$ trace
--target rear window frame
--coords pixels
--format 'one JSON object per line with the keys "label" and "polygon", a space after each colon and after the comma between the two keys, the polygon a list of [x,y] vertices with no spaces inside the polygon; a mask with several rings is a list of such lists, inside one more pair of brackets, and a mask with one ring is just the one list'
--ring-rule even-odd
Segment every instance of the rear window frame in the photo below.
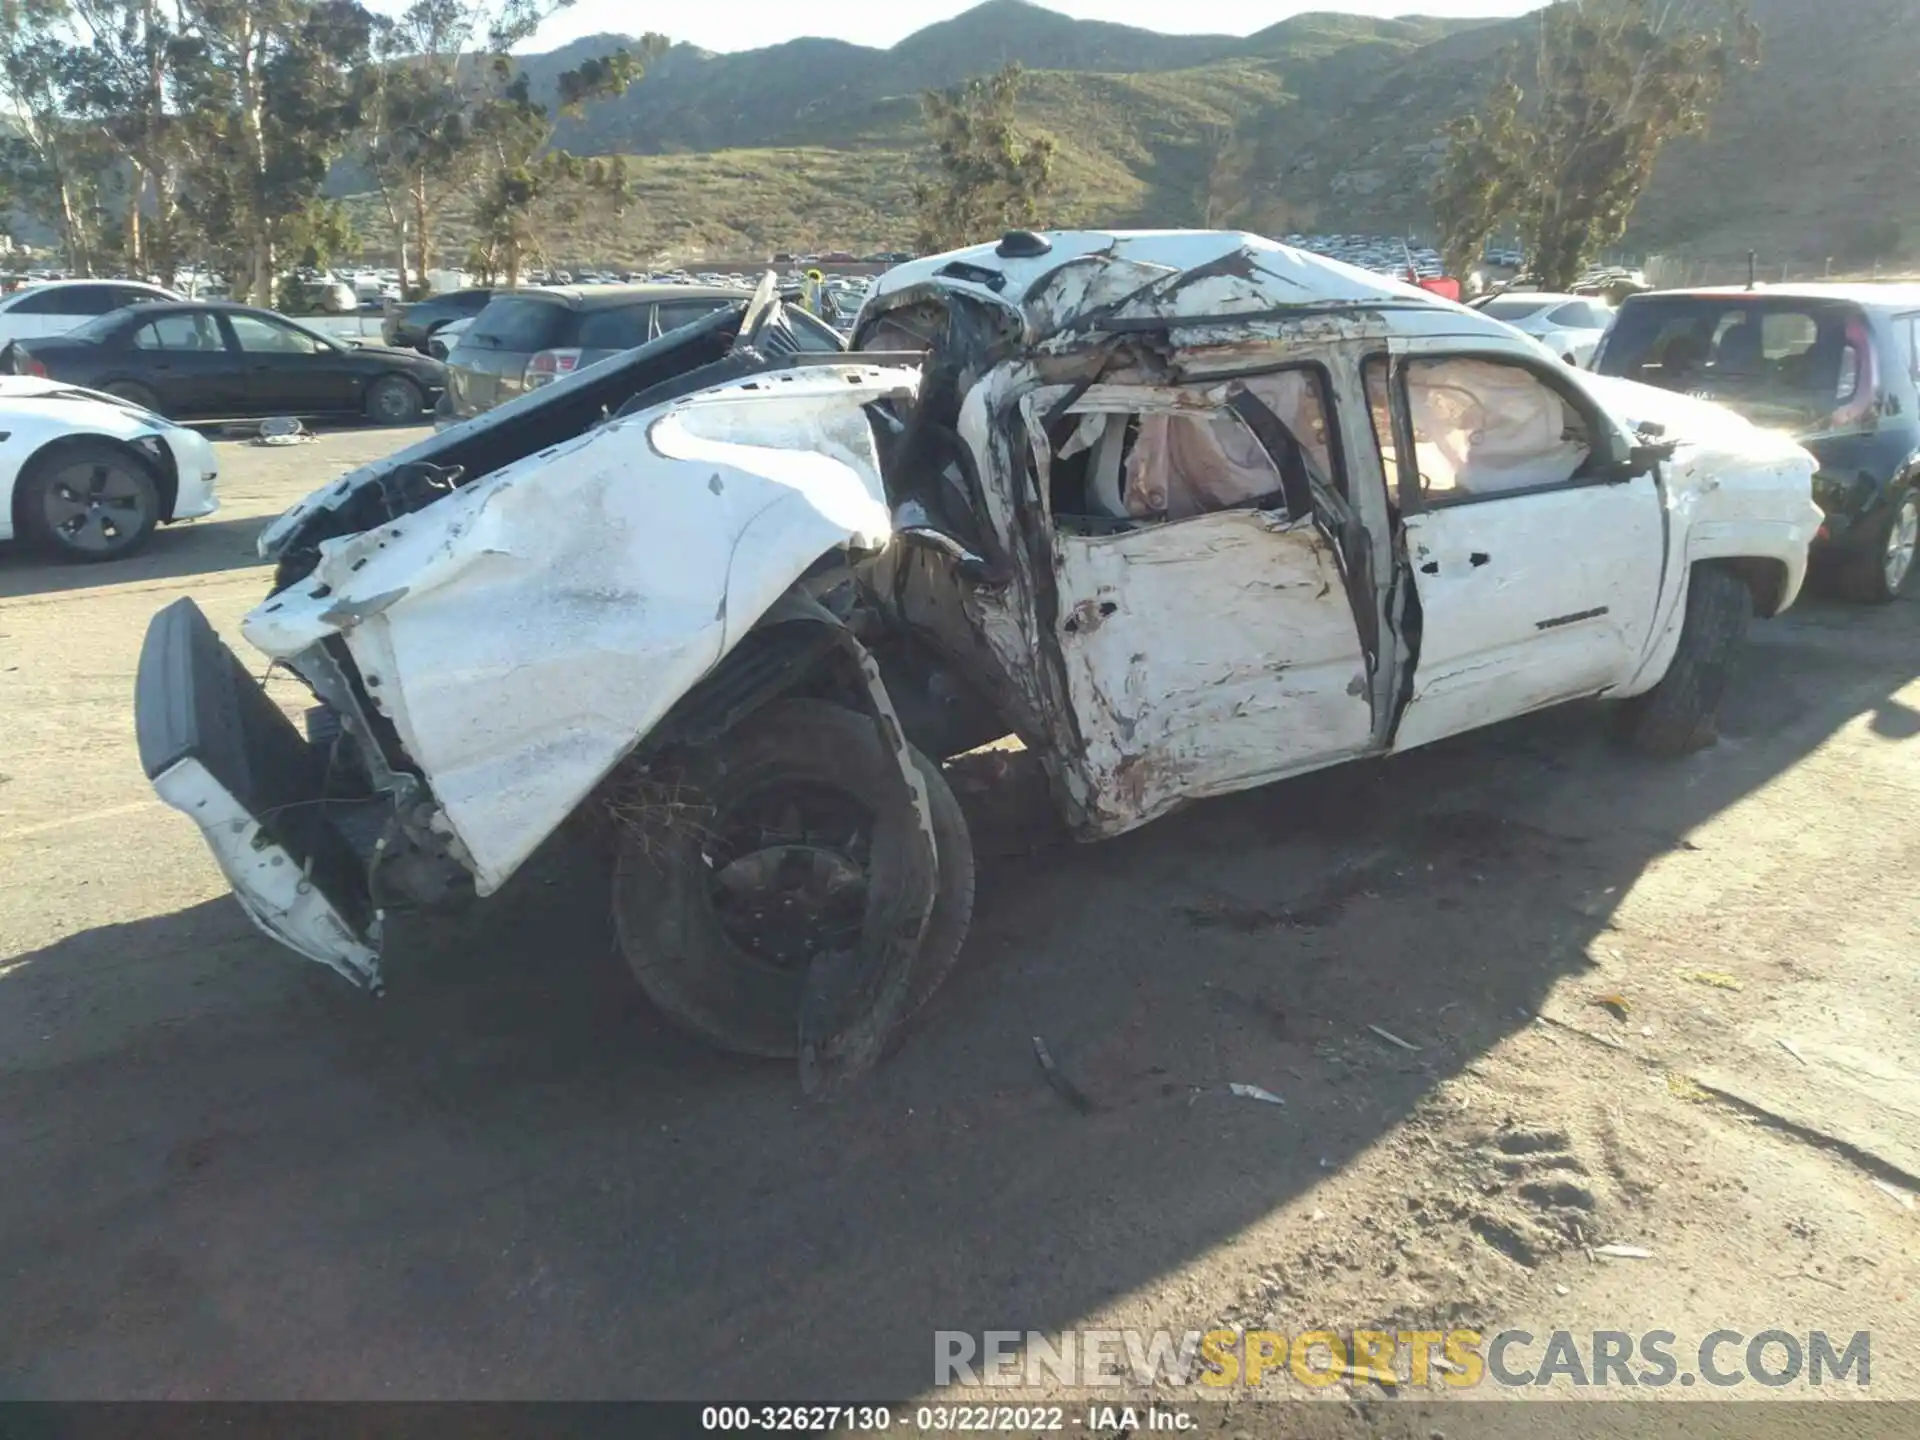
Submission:
{"label": "rear window frame", "polygon": [[[635,299],[625,304],[602,304],[575,312],[577,322],[573,328],[570,345],[577,349],[622,353],[645,344],[658,334],[655,316],[657,302],[649,297]],[[625,344],[610,344],[588,339],[597,321],[611,322],[614,317],[628,317],[638,313],[639,317],[639,338]]]}
{"label": "rear window frame", "polygon": [[[1721,293],[1669,293],[1629,298],[1619,307],[1602,349],[1593,362],[1595,374],[1659,386],[1657,380],[1644,377],[1648,357],[1654,353],[1661,333],[1686,311],[1714,315],[1710,356],[1731,318],[1743,312],[1757,317],[1763,333],[1769,313],[1803,315],[1813,320],[1817,330],[1823,322],[1837,323],[1843,328],[1857,319],[1872,333],[1875,328],[1870,308],[1851,298],[1744,292]],[[1621,336],[1639,326],[1642,313],[1666,311],[1665,317],[1657,316],[1651,339],[1640,356],[1639,364],[1631,369],[1619,366]]]}
{"label": "rear window frame", "polygon": [[[730,307],[739,302],[735,296],[706,296],[691,298],[670,296],[660,300],[657,305],[654,332],[656,336],[671,333],[688,325],[695,324],[714,311]],[[702,307],[701,312],[688,319],[671,324],[667,324],[666,313],[671,309],[690,309],[696,306]]]}
{"label": "rear window frame", "polygon": [[[566,348],[572,345],[580,312],[560,298],[523,293],[495,297],[475,315],[468,329],[460,338],[461,345],[478,345],[490,350],[513,354],[534,354],[546,349]],[[488,314],[497,306],[507,309],[536,309],[550,316],[549,334],[524,344],[518,335],[511,332],[507,341],[485,329]]]}

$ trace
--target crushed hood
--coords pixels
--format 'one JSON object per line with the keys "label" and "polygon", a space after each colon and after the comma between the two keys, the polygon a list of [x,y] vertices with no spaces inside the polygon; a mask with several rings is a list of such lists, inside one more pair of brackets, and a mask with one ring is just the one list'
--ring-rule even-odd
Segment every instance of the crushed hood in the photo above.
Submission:
{"label": "crushed hood", "polygon": [[1806,454],[1793,435],[1759,426],[1728,407],[1626,379],[1583,372],[1582,384],[1634,433],[1656,426],[1659,438],[1686,446],[1710,449],[1718,453],[1770,462]]}
{"label": "crushed hood", "polygon": [[385,526],[322,543],[314,572],[249,613],[241,629],[254,646],[299,668],[299,656],[332,635],[344,638],[373,704],[388,718],[469,856],[481,894],[492,893],[816,561],[833,551],[879,549],[892,529],[866,404],[916,393],[918,371],[841,362],[752,376],[631,414],[513,463]]}

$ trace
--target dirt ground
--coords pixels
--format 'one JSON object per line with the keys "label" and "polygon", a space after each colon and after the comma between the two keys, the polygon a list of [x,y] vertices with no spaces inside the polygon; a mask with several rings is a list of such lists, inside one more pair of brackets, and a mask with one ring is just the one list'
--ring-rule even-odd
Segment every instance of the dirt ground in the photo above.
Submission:
{"label": "dirt ground", "polygon": [[[231,900],[194,828],[149,793],[132,745],[132,675],[148,615],[190,592],[229,638],[266,583],[250,545],[263,517],[406,436],[356,431],[285,451],[227,443],[221,515],[161,533],[148,555],[112,568],[45,568],[16,549],[0,557],[0,1397],[633,1397],[907,1399],[931,1388],[935,1330],[1242,1327],[1675,1331],[1684,1371],[1708,1331],[1871,1332],[1871,1386],[1823,1393],[1919,1398],[1920,912],[1920,655],[1913,602],[1871,613],[1816,599],[1760,627],[1715,749],[1672,765],[1622,755],[1597,708],[1575,707],[1411,754],[1204,805],[1097,848],[1061,845],[1021,777],[960,777],[984,857],[974,933],[953,979],[896,1055],[856,1096],[826,1108],[803,1102],[791,1067],[726,1058],[668,1029],[635,993],[611,944],[603,877],[584,856],[544,852],[503,895],[461,920],[401,928],[379,1002],[261,938]],[[1395,1392],[1364,1380],[1331,1388],[1353,1424],[1385,1434]],[[1035,1063],[1035,1035],[1088,1106],[1069,1105]],[[1807,1396],[1755,1386],[1668,1396]],[[1271,1375],[1263,1394],[1310,1393]]]}

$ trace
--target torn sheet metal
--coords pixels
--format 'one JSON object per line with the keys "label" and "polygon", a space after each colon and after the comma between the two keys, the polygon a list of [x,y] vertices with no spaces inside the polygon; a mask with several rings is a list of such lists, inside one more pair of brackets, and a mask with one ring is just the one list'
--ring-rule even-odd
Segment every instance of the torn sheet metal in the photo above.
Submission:
{"label": "torn sheet metal", "polygon": [[344,636],[372,702],[387,716],[473,862],[478,892],[490,895],[620,759],[816,559],[836,549],[869,550],[884,545],[891,526],[865,403],[914,393],[916,372],[847,364],[754,377],[620,420],[507,467],[390,526],[326,544],[312,577],[254,610],[242,625],[248,640],[269,655],[290,660],[336,630]]}
{"label": "torn sheet metal", "polygon": [[885,807],[876,822],[894,829],[874,844],[868,903],[858,948],[818,956],[808,969],[799,1017],[799,1067],[804,1090],[826,1098],[876,1065],[887,1040],[905,1016],[915,992],[915,967],[938,894],[940,860],[929,796],[873,656],[845,629],[835,626],[841,645],[857,667],[892,770],[890,782],[907,803]]}
{"label": "torn sheet metal", "polygon": [[[1443,310],[1456,313],[1465,334],[1511,334],[1505,326],[1400,282],[1249,234],[1219,231],[1049,232],[1050,249],[1039,255],[1002,256],[992,243],[898,265],[878,278],[855,326],[857,347],[878,317],[897,306],[935,295],[962,295],[1020,319],[1026,344],[1033,347],[1102,316],[1124,323],[1188,323],[1228,314],[1244,325],[1255,316],[1328,307],[1358,311],[1411,306],[1424,318]],[[1103,258],[1111,278],[1094,277],[1081,262]]]}
{"label": "torn sheet metal", "polygon": [[1332,549],[1310,521],[1292,523],[1269,513],[1235,510],[1098,537],[1061,535],[1056,542],[1061,613],[1059,642],[1084,749],[1071,762],[1082,774],[1091,802],[1090,829],[1115,835],[1152,819],[1186,800],[1226,792],[1365,753],[1374,731],[1366,663]]}

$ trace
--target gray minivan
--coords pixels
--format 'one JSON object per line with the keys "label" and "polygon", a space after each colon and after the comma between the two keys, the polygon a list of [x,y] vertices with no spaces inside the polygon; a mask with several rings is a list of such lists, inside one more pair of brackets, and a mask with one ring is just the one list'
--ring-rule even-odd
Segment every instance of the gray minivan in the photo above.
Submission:
{"label": "gray minivan", "polygon": [[[751,291],[734,287],[640,284],[630,285],[526,289],[503,293],[492,299],[462,335],[448,358],[448,385],[436,418],[441,424],[462,421],[618,353],[625,352],[724,307],[747,300]],[[794,322],[825,351],[842,348],[842,341],[827,327],[802,315]]]}

